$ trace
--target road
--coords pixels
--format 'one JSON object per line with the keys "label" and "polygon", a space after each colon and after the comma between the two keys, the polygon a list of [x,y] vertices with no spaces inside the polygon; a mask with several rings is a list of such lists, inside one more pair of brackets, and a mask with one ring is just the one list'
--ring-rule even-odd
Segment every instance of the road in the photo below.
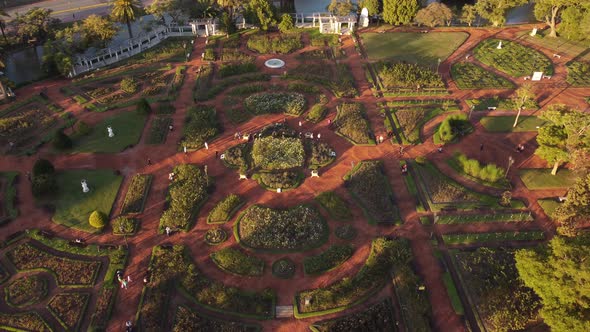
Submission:
{"label": "road", "polygon": [[[103,15],[110,13],[110,0],[47,0],[39,2],[5,9],[10,16],[9,20],[13,19],[17,13],[21,14],[26,12],[30,9],[36,7],[51,9],[53,10],[53,17],[57,18],[65,22],[68,22],[83,19],[92,14]],[[154,0],[141,0],[144,6],[151,4]],[[4,0],[4,4],[10,6],[10,0]]]}

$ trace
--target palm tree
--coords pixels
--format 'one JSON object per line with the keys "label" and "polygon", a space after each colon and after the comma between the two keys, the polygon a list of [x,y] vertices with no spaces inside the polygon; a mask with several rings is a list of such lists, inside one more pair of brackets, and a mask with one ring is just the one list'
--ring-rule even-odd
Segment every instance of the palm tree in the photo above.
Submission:
{"label": "palm tree", "polygon": [[4,9],[0,8],[0,30],[5,41],[6,43],[7,41],[7,37],[6,37],[4,29],[6,24],[3,18],[1,17],[7,17],[11,16],[7,13],[6,13]]}
{"label": "palm tree", "polygon": [[112,3],[112,9],[111,14],[114,19],[119,22],[126,23],[128,28],[129,37],[133,38],[130,21],[135,21],[136,15],[140,13],[142,6],[139,0],[114,0]]}

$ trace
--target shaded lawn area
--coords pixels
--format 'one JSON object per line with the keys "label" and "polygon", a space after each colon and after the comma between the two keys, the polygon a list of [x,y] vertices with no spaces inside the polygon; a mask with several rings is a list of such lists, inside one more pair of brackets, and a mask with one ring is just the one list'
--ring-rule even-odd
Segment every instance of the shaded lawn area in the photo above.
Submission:
{"label": "shaded lawn area", "polygon": [[[142,114],[141,115],[134,111],[127,111],[108,118],[93,127],[91,133],[86,136],[81,137],[77,139],[74,136],[74,146],[71,152],[76,153],[88,152],[91,153],[115,153],[120,152],[138,143],[144,128],[147,116]],[[114,137],[110,138],[107,131],[108,126],[112,127],[114,133]]]}
{"label": "shaded lawn area", "polygon": [[[95,210],[101,211],[108,216],[110,214],[112,206],[117,196],[123,177],[115,174],[112,170],[70,170],[57,173],[57,179],[58,191],[48,202],[55,206],[55,212],[52,218],[53,221],[64,226],[88,232],[94,232],[97,230],[88,224],[88,216]],[[87,193],[82,193],[81,180],[86,178],[90,191]]]}
{"label": "shaded lawn area", "polygon": [[547,122],[535,116],[520,116],[517,126],[513,128],[514,121],[516,116],[516,111],[514,116],[486,116],[481,118],[480,121],[481,125],[485,128],[486,131],[493,132],[526,132],[537,131],[539,127],[543,126]]}
{"label": "shaded lawn area", "polygon": [[361,37],[368,56],[371,61],[382,60],[404,61],[429,66],[436,66],[439,58],[442,62],[449,57],[468,37],[468,33],[458,32],[439,32],[421,33],[399,32],[397,33],[360,33]]}
{"label": "shaded lawn area", "polygon": [[551,169],[547,168],[548,169],[519,169],[519,176],[527,188],[532,190],[539,189],[558,189],[571,187],[575,182],[577,178],[576,174],[570,170],[566,169],[559,169],[556,175],[551,175]]}
{"label": "shaded lawn area", "polygon": [[543,199],[538,199],[537,201],[545,213],[546,214],[551,218],[553,218],[553,214],[555,210],[558,207],[562,204],[557,201],[557,198],[545,198]]}

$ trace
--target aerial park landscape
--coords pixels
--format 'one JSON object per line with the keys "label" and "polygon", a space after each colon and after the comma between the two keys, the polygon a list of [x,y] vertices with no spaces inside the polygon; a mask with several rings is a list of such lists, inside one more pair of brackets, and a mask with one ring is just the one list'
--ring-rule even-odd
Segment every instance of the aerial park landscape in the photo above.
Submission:
{"label": "aerial park landscape", "polygon": [[0,330],[29,331],[590,331],[589,239],[590,199],[590,2],[569,0],[499,1],[335,0],[331,1],[205,0],[116,0],[106,3],[18,0],[1,8],[0,145]]}

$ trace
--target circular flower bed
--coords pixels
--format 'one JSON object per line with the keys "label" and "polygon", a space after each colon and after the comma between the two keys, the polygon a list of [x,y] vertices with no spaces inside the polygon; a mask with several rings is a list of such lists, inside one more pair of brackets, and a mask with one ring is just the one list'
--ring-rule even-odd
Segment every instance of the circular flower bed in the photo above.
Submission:
{"label": "circular flower bed", "polygon": [[227,232],[224,230],[220,228],[216,227],[217,228],[212,228],[207,231],[205,235],[205,240],[207,244],[212,245],[217,245],[223,242],[227,239]]}
{"label": "circular flower bed", "polygon": [[283,258],[274,262],[272,266],[272,271],[273,275],[279,278],[285,279],[289,279],[293,277],[295,270],[296,267],[294,262],[288,258]]}
{"label": "circular flower bed", "polygon": [[337,228],[336,228],[335,232],[334,232],[337,237],[346,240],[351,240],[355,238],[357,234],[357,232],[355,228],[350,225],[344,225]]}

